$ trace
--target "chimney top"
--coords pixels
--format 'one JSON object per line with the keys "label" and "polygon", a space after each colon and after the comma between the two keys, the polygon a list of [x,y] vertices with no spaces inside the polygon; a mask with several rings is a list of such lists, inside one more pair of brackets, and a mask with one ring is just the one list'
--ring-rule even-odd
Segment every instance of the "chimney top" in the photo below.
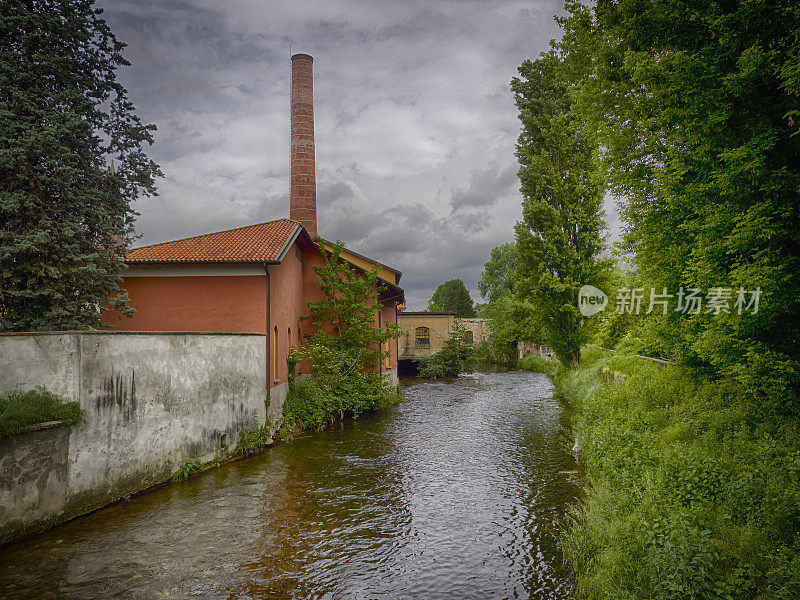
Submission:
{"label": "chimney top", "polygon": [[289,217],[293,220],[300,222],[314,239],[317,234],[314,127],[313,108],[313,58],[307,54],[296,54],[291,57],[291,85],[290,118],[291,125]]}

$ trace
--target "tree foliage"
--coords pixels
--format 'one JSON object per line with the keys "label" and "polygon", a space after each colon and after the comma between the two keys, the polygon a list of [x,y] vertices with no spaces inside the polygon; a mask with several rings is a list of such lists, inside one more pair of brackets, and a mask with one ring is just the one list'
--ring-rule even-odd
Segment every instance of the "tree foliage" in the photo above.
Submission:
{"label": "tree foliage", "polygon": [[490,303],[500,298],[513,294],[514,288],[514,274],[517,263],[517,253],[514,243],[507,243],[492,249],[489,261],[485,263],[481,279],[477,286],[482,297]]}
{"label": "tree foliage", "polygon": [[155,126],[141,124],[123,86],[115,80],[118,67],[130,64],[120,54],[125,45],[117,40],[90,0],[6,0],[0,4],[0,330],[70,329],[101,326],[99,307],[117,308],[128,314],[126,294],[118,292],[124,265],[118,258],[133,237],[131,202],[141,195],[154,194],[154,178],[161,173],[141,148],[151,142]]}
{"label": "tree foliage", "polygon": [[561,47],[575,83],[576,108],[590,125],[598,144],[604,149],[603,161],[612,190],[621,198],[626,243],[646,287],[675,289],[682,284],[706,290],[713,287],[762,291],[758,314],[668,314],[657,330],[670,333],[684,362],[697,372],[739,380],[755,402],[782,410],[800,411],[800,349],[800,227],[800,122],[800,11],[795,1],[728,3],[694,3],[678,0],[648,3],[599,1],[594,9],[572,2]]}
{"label": "tree foliage", "polygon": [[[341,258],[343,244],[339,241],[328,251],[323,240],[318,240],[319,249],[325,260],[323,265],[313,267],[318,279],[318,284],[324,296],[320,301],[306,301],[309,314],[304,320],[309,320],[315,329],[289,357],[289,367],[292,389],[284,407],[284,417],[289,427],[318,428],[335,419],[343,419],[345,415],[357,416],[364,411],[375,409],[396,400],[396,395],[387,385],[381,373],[381,362],[390,356],[389,341],[402,335],[397,324],[377,325],[377,315],[383,307],[378,298],[383,286],[378,276],[377,267],[367,272],[358,272]],[[297,362],[308,361],[313,377],[311,382],[294,382],[294,373]]]}
{"label": "tree foliage", "polygon": [[473,301],[464,283],[461,279],[454,279],[441,284],[434,293],[429,302],[428,307],[429,311],[453,313],[458,317],[466,318],[475,317],[476,313],[474,308]]}
{"label": "tree foliage", "polygon": [[519,175],[523,197],[523,217],[516,227],[516,292],[519,298],[530,303],[537,310],[539,327],[561,362],[568,366],[576,366],[579,362],[581,346],[589,340],[589,329],[577,306],[578,289],[585,284],[600,286],[608,265],[598,257],[603,247],[602,201],[604,190],[593,159],[595,148],[573,110],[569,92],[570,83],[558,55],[552,51],[533,61],[526,60],[518,70],[520,75],[511,84],[522,125],[516,152],[520,165]]}

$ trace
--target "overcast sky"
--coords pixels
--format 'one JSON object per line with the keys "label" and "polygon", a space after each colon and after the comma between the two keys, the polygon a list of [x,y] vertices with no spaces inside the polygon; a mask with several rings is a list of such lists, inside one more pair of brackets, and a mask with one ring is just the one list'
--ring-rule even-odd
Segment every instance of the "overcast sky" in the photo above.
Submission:
{"label": "overcast sky", "polygon": [[159,196],[137,202],[139,246],[288,216],[290,50],[314,56],[318,224],[321,236],[341,240],[352,249],[400,270],[409,308],[422,309],[438,284],[461,277],[478,302],[477,283],[492,248],[513,239],[513,226],[522,213],[514,149],[520,126],[508,84],[524,58],[535,58],[559,32],[552,16],[562,12],[562,2],[473,1],[353,2],[154,0],[98,0],[113,31],[128,46],[124,55],[133,64],[119,73],[142,120],[158,126],[150,154],[166,175],[158,181]]}

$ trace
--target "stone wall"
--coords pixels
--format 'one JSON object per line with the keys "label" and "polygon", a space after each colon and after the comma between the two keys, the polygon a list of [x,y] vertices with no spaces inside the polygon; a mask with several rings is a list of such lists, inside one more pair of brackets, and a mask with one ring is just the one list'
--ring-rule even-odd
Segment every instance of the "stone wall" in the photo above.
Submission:
{"label": "stone wall", "polygon": [[266,336],[257,334],[125,333],[98,333],[0,334],[0,395],[15,389],[27,390],[42,385],[56,394],[78,399],[87,419],[83,425],[45,429],[22,434],[0,442],[0,544],[53,524],[90,511],[169,479],[183,461],[195,455],[206,461],[226,446],[234,447],[241,432],[266,423],[268,410],[273,423],[282,410],[283,393],[266,404]]}

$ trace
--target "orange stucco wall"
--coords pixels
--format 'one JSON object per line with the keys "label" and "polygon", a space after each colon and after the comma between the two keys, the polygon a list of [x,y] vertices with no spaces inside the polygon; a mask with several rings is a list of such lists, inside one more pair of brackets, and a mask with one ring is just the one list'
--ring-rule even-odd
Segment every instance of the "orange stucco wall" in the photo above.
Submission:
{"label": "orange stucco wall", "polygon": [[311,324],[306,321],[300,323],[300,318],[307,313],[305,306],[305,265],[311,258],[308,253],[301,253],[295,245],[291,248],[282,262],[268,267],[270,278],[270,348],[272,363],[270,367],[270,386],[279,385],[286,382],[288,378],[286,358],[290,349],[289,342],[293,348],[298,344],[299,331],[306,330],[307,334]]}
{"label": "orange stucco wall", "polygon": [[117,323],[116,330],[137,331],[189,331],[266,333],[266,276],[169,276],[165,277],[125,277],[122,287],[128,291],[130,299],[129,305],[137,311],[133,318],[118,322],[113,318],[107,318],[106,322]]}
{"label": "orange stucco wall", "polygon": [[[131,306],[137,310],[134,317],[120,322],[116,329],[132,331],[191,331],[268,333],[269,350],[269,387],[285,384],[288,379],[286,358],[291,348],[297,345],[304,336],[312,333],[311,321],[301,321],[301,317],[308,315],[306,300],[317,301],[323,298],[313,267],[324,265],[324,259],[316,248],[301,253],[296,244],[288,252],[281,263],[267,266],[268,276],[243,275],[235,276],[127,276],[122,286],[129,292]],[[396,321],[395,304],[382,308],[380,320],[383,327]],[[397,369],[397,346],[394,340],[388,343],[393,356],[382,364],[382,370]],[[112,313],[105,318],[106,322],[117,322]],[[300,373],[308,373],[308,365],[300,365]],[[266,316],[269,305],[269,324]],[[270,301],[266,301],[269,287]]]}

